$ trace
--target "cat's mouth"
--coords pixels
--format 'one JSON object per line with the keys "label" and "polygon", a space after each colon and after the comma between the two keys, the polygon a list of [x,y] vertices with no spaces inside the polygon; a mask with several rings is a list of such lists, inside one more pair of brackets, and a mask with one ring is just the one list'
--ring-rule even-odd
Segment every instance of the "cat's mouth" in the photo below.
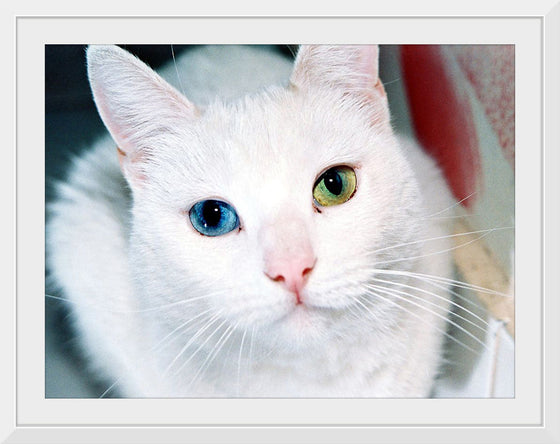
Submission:
{"label": "cat's mouth", "polygon": [[294,304],[290,310],[278,319],[276,320],[275,324],[282,325],[290,324],[300,328],[307,328],[318,325],[323,320],[337,317],[337,313],[341,312],[343,309],[333,307],[321,306],[306,302],[303,302],[299,304]]}
{"label": "cat's mouth", "polygon": [[288,310],[284,314],[274,321],[274,324],[280,325],[288,322],[292,322],[293,319],[301,319],[308,318],[315,315],[321,310],[308,304],[301,303],[299,304],[295,304]]}

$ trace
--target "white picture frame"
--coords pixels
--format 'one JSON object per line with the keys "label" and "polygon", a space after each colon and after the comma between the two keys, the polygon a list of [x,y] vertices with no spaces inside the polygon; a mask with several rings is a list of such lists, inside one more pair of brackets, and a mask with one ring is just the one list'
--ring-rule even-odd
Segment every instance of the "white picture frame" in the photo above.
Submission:
{"label": "white picture frame", "polygon": [[[87,10],[72,12],[56,6],[45,15],[44,7],[20,12],[14,3],[3,28],[5,52],[13,64],[3,72],[5,93],[3,133],[10,136],[3,150],[3,200],[10,213],[4,221],[3,282],[9,283],[2,305],[0,325],[3,349],[1,442],[139,442],[255,442],[423,442],[430,443],[505,442],[560,443],[560,365],[558,279],[559,176],[554,167],[559,166],[560,70],[560,2],[551,0],[506,10],[488,5],[467,7],[457,11],[448,6],[402,2],[362,11],[333,11],[322,17],[303,11],[287,11],[275,17],[245,9],[224,12],[223,18],[204,11],[157,11],[136,6],[126,11],[94,5]],[[50,43],[253,43],[257,37],[260,43],[516,43],[516,144],[527,148],[516,150],[516,329],[516,397],[512,399],[425,400],[377,399],[224,399],[220,400],[48,399],[44,397],[44,152],[44,45]],[[537,61],[536,66],[524,66],[524,61]],[[537,209],[537,214],[526,212],[525,208]]]}

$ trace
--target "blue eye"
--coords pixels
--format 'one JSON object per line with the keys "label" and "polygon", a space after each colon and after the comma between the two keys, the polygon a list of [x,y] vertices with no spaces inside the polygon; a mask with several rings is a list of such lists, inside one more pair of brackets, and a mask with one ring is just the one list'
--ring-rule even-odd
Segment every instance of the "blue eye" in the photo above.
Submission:
{"label": "blue eye", "polygon": [[215,200],[205,200],[197,203],[190,209],[189,216],[192,224],[195,229],[202,234],[208,236],[218,236],[223,235],[239,227],[239,219],[233,207],[226,202]]}

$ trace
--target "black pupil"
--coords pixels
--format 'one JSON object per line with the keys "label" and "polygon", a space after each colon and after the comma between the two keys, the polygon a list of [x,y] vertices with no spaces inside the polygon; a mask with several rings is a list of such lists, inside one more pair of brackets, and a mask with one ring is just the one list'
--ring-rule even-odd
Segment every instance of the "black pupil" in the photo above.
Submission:
{"label": "black pupil", "polygon": [[202,212],[203,219],[207,227],[216,227],[219,223],[222,217],[220,205],[215,201],[206,201],[203,206]]}
{"label": "black pupil", "polygon": [[330,170],[325,173],[323,178],[325,186],[329,192],[335,195],[339,195],[342,191],[343,185],[342,180],[340,176],[336,170]]}

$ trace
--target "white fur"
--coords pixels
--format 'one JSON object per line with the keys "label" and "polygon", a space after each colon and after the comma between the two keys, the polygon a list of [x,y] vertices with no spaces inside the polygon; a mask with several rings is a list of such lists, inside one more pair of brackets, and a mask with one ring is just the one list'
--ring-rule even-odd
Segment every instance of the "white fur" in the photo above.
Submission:
{"label": "white fur", "polygon": [[[449,248],[449,240],[417,242],[450,234],[445,220],[423,218],[453,204],[438,170],[416,145],[395,138],[389,125],[386,99],[377,78],[377,48],[304,48],[296,61],[290,87],[272,89],[225,103],[208,98],[219,86],[204,94],[201,85],[196,90],[198,108],[129,54],[115,47],[91,47],[88,52],[90,79],[98,107],[113,138],[105,137],[77,161],[52,208],[47,234],[49,268],[71,306],[80,342],[96,373],[116,384],[121,396],[278,396],[427,397],[439,364],[448,308],[446,290],[439,290],[440,299],[421,290],[435,291],[403,276],[374,273],[387,260],[386,268],[451,277],[451,259],[448,252],[419,257]],[[317,260],[305,288],[304,305],[295,306],[293,295],[263,273],[265,238],[289,242],[310,242]],[[250,77],[287,81],[288,63],[257,48],[230,47],[239,57],[228,61],[232,76],[222,81],[241,87]],[[191,225],[187,212],[195,202],[215,197],[234,205],[243,228],[218,237],[201,236]],[[313,183],[326,168],[341,164],[356,167],[358,190],[347,203],[315,211],[312,194]],[[208,69],[223,69],[224,46],[187,54],[184,60],[204,60],[204,70],[179,59],[181,81],[206,78]],[[365,293],[373,278],[393,281],[391,288],[421,297],[405,303],[385,294],[385,301]],[[122,151],[120,158],[130,191],[120,171],[115,143]],[[216,358],[208,354],[223,342]],[[204,330],[205,322],[215,315],[215,321]]]}

